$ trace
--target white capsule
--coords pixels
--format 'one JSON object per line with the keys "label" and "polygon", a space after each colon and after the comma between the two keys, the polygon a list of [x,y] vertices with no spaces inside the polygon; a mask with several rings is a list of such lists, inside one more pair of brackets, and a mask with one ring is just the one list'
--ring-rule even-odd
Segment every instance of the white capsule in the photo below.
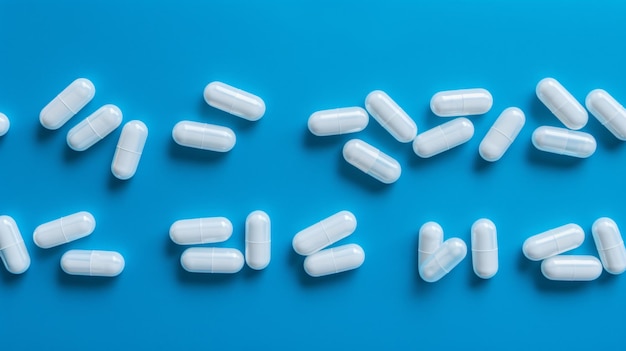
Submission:
{"label": "white capsule", "polygon": [[95,88],[93,84],[90,80],[83,78],[79,78],[74,81],[68,86],[48,104],[44,107],[40,113],[40,122],[46,129],[56,130],[62,126],[83,108],[86,104],[92,100],[95,94]]}
{"label": "white capsule", "polygon": [[492,126],[479,145],[479,155],[485,160],[491,162],[497,161],[501,158],[518,135],[525,123],[525,114],[518,108],[512,107],[504,110]]}
{"label": "white capsule", "polygon": [[57,246],[88,236],[94,231],[96,224],[95,219],[91,213],[85,211],[81,211],[40,225],[34,230],[33,239],[35,244],[41,248],[49,248]]}
{"label": "white capsule", "polygon": [[567,129],[547,126],[543,126],[536,129],[532,135],[532,142],[535,147],[542,151],[569,156],[581,158],[586,158],[592,155],[595,151],[597,146],[595,138],[591,135],[583,132],[573,131]]}
{"label": "white capsule", "polygon": [[547,279],[559,281],[589,281],[597,279],[602,274],[602,266],[599,260],[595,256],[575,255],[558,255],[544,260],[541,265],[541,270],[543,274]]}
{"label": "white capsule", "polygon": [[599,89],[595,89],[588,94],[586,98],[586,106],[593,116],[617,138],[623,141],[626,140],[626,109],[609,94],[605,90]]}
{"label": "white capsule", "polygon": [[495,224],[488,219],[479,219],[472,225],[471,232],[471,243],[473,270],[477,276],[484,279],[488,279],[494,276],[497,272],[499,267],[498,262],[498,255],[497,232]]}
{"label": "white capsule", "polygon": [[597,220],[593,223],[592,230],[593,238],[603,266],[606,271],[612,274],[620,274],[626,271],[626,249],[619,229],[617,225],[611,218],[604,217]]}
{"label": "white capsule", "polygon": [[0,257],[6,268],[10,273],[17,274],[23,273],[29,268],[31,260],[23,239],[15,221],[11,217],[2,215],[4,216],[0,216]]}
{"label": "white capsule", "polygon": [[125,261],[122,255],[117,252],[111,251],[87,250],[69,250],[61,257],[61,267],[64,272],[71,275],[91,276],[114,277],[120,274],[124,269],[125,265]]}
{"label": "white capsule", "polygon": [[230,274],[239,272],[242,268],[244,264],[244,257],[238,249],[210,247],[193,247],[185,250],[181,256],[181,265],[186,271],[194,273],[228,273]]}
{"label": "white capsule", "polygon": [[236,142],[236,137],[233,131],[226,127],[215,125],[189,121],[181,121],[176,124],[172,132],[172,136],[175,142],[179,145],[194,148],[219,152],[226,152],[232,149]]}
{"label": "white capsule", "polygon": [[381,125],[384,128],[397,140],[403,143],[408,143],[414,139],[418,130],[415,123],[402,108],[383,91],[377,90],[372,92],[366,97],[365,104],[367,110]]}
{"label": "white capsule", "polygon": [[340,246],[320,251],[307,257],[304,262],[304,269],[309,276],[316,277],[325,276],[355,269],[359,267],[363,264],[365,257],[364,251],[359,245],[353,244],[349,244]]}
{"label": "white capsule", "polygon": [[173,242],[180,245],[192,245],[201,244],[222,242],[227,240],[231,237],[233,229],[232,224],[226,217],[208,217],[202,218],[179,220],[172,224],[169,231],[170,237]]}
{"label": "white capsule", "polygon": [[419,231],[418,248],[418,268],[421,267],[422,263],[428,259],[441,245],[443,242],[444,233],[442,227],[438,223],[434,222],[428,222],[421,226]]}
{"label": "white capsule", "polygon": [[493,102],[492,95],[486,90],[479,87],[474,89],[463,89],[438,92],[431,98],[430,105],[432,112],[436,115],[442,117],[450,117],[474,115],[479,115],[487,112],[491,109]]}
{"label": "white capsule", "polygon": [[116,149],[111,166],[112,173],[117,179],[125,180],[133,177],[136,172],[148,135],[148,128],[144,123],[138,120],[134,120],[125,124],[122,130]]}
{"label": "white capsule", "polygon": [[388,184],[392,183],[398,180],[401,174],[401,166],[396,160],[369,144],[359,139],[352,139],[345,144],[343,148],[343,156],[346,161],[353,166],[383,183]]}
{"label": "white capsule", "polygon": [[354,215],[350,212],[345,210],[337,213],[320,221],[315,224],[308,227],[297,233],[292,240],[292,245],[294,249],[298,254],[307,256],[312,254],[348,236],[354,232],[357,225],[357,221]]}
{"label": "white capsule", "polygon": [[271,257],[271,222],[269,216],[263,211],[254,211],[247,216],[245,226],[245,259],[248,266],[253,269],[258,270],[264,269],[270,263]]}
{"label": "white capsule", "polygon": [[10,127],[10,121],[6,115],[2,113],[0,113],[0,136],[1,136],[5,135],[8,131]]}
{"label": "white capsule", "polygon": [[544,78],[536,85],[536,94],[539,99],[564,125],[570,129],[577,130],[583,128],[586,124],[588,120],[588,113],[578,101],[556,80],[552,78]]}
{"label": "white capsule", "polygon": [[114,105],[109,104],[103,106],[93,113],[70,130],[67,135],[67,143],[69,147],[76,151],[83,151],[89,148],[104,138],[117,128],[122,123],[122,113],[118,107]]}
{"label": "white capsule", "polygon": [[471,121],[466,118],[461,117],[442,124],[436,127],[426,131],[418,135],[413,142],[413,149],[416,154],[423,158],[428,158],[443,152],[449,150],[470,140],[474,133],[474,127]]}
{"label": "white capsule", "polygon": [[309,118],[308,123],[308,127],[312,134],[319,136],[339,135],[358,132],[363,130],[368,125],[369,119],[368,113],[363,109],[359,107],[348,107],[346,108],[341,108],[318,111],[313,113]]}
{"label": "white capsule", "polygon": [[211,106],[233,115],[252,121],[259,120],[264,114],[266,109],[264,101],[259,97],[221,82],[214,81],[208,84],[204,90],[204,100]]}
{"label": "white capsule", "polygon": [[456,238],[447,239],[427,260],[425,260],[419,269],[419,273],[423,280],[427,282],[436,282],[446,275],[464,259],[467,253],[467,247],[463,240]]}
{"label": "white capsule", "polygon": [[531,260],[536,261],[560,254],[578,247],[583,243],[585,234],[582,228],[578,225],[570,223],[541,233],[530,237],[526,239],[523,245],[523,252],[526,257]]}

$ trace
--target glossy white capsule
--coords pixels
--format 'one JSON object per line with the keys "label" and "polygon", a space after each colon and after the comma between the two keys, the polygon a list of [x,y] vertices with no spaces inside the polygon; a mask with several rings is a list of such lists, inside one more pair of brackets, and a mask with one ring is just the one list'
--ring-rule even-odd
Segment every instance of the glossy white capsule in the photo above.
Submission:
{"label": "glossy white capsule", "polygon": [[413,142],[413,149],[416,154],[424,159],[436,155],[460,145],[470,140],[474,133],[474,127],[471,121],[466,118],[461,117],[442,124],[436,127],[426,131],[418,135]]}
{"label": "glossy white capsule", "polygon": [[245,226],[245,259],[248,266],[253,269],[258,270],[264,269],[270,263],[271,257],[271,222],[269,216],[263,211],[254,211],[247,216]]}
{"label": "glossy white capsule", "polygon": [[176,124],[172,132],[172,136],[175,142],[179,145],[194,148],[219,152],[226,152],[232,149],[236,142],[236,137],[233,131],[229,128],[210,124],[188,121],[181,121]]}
{"label": "glossy white capsule", "polygon": [[465,243],[463,240],[456,238],[447,239],[427,260],[425,260],[419,269],[419,273],[423,280],[427,282],[436,282],[446,275],[464,259],[467,253],[467,248]]}
{"label": "glossy white capsule", "polygon": [[233,229],[232,224],[226,217],[209,217],[202,218],[179,220],[173,223],[170,227],[169,234],[172,241],[177,244],[182,245],[192,245],[201,244],[222,242],[227,240],[231,237]]}
{"label": "glossy white capsule", "polygon": [[617,138],[621,140],[626,140],[626,109],[609,94],[605,90],[599,89],[595,89],[588,94],[586,98],[586,106],[593,116]]}
{"label": "glossy white capsule", "polygon": [[67,143],[69,147],[76,151],[83,151],[89,148],[104,138],[117,128],[122,123],[122,112],[117,106],[109,104],[103,106],[93,113],[70,130],[67,135]]}
{"label": "glossy white capsule", "polygon": [[547,126],[543,126],[536,129],[532,135],[532,142],[535,147],[542,151],[569,156],[581,158],[586,158],[592,155],[595,151],[597,146],[595,138],[591,135],[583,132],[573,131],[567,129]]}
{"label": "glossy white capsule", "polygon": [[230,274],[239,272],[242,268],[244,264],[244,258],[242,254],[239,250],[230,248],[204,247],[193,247],[185,250],[181,256],[181,265],[186,271],[194,273],[226,273]]}
{"label": "glossy white capsule", "polygon": [[148,135],[148,128],[144,123],[138,120],[134,120],[125,124],[122,130],[116,149],[111,166],[112,173],[117,179],[125,180],[133,177],[136,172]]}
{"label": "glossy white capsule", "polygon": [[90,80],[83,78],[79,78],[74,81],[68,86],[48,104],[44,107],[40,113],[40,122],[46,129],[56,130],[62,126],[83,108],[86,104],[92,100],[95,94],[95,88],[93,84]]}
{"label": "glossy white capsule", "polygon": [[307,256],[312,254],[348,236],[354,232],[357,225],[357,221],[354,215],[350,212],[344,210],[322,220],[304,229],[296,234],[292,241],[292,245],[296,253]]}
{"label": "glossy white capsule", "polygon": [[120,274],[124,269],[125,265],[125,261],[122,255],[117,252],[111,251],[87,250],[69,250],[61,257],[61,267],[64,272],[71,275],[91,276],[114,277]]}
{"label": "glossy white capsule", "polygon": [[40,225],[34,230],[33,239],[35,244],[41,248],[49,248],[57,246],[88,236],[94,231],[96,224],[95,219],[91,213],[85,211],[81,211]]}
{"label": "glossy white capsule", "polygon": [[397,140],[403,143],[408,143],[414,139],[418,130],[415,123],[402,108],[383,91],[377,90],[372,92],[366,97],[365,104],[367,110],[381,125],[384,128]]}
{"label": "glossy white capsule", "polygon": [[359,245],[353,244],[349,244],[340,246],[320,251],[307,257],[304,262],[304,269],[309,276],[316,277],[330,275],[355,269],[359,267],[363,264],[365,257],[364,251]]}
{"label": "glossy white capsule", "polygon": [[501,158],[518,135],[525,123],[525,114],[518,108],[512,107],[504,110],[489,130],[479,145],[479,155],[485,160],[491,162],[497,161]]}
{"label": "glossy white capsule", "polygon": [[428,222],[421,226],[419,231],[418,248],[418,267],[421,267],[422,263],[428,259],[441,245],[443,242],[444,233],[442,227],[438,223],[434,222]]}
{"label": "glossy white capsule", "polygon": [[345,144],[342,151],[344,159],[353,166],[383,183],[388,184],[392,183],[398,180],[401,174],[401,166],[396,160],[369,144],[359,139],[352,139]]}
{"label": "glossy white capsule", "polygon": [[3,215],[4,216],[0,216],[0,257],[7,271],[14,274],[20,274],[25,272],[29,268],[31,260],[23,239],[15,221],[11,217]]}
{"label": "glossy white capsule", "polygon": [[603,266],[606,271],[612,274],[620,274],[626,271],[626,249],[619,229],[617,225],[611,218],[604,217],[597,220],[593,223],[592,230],[593,238]]}
{"label": "glossy white capsule", "polygon": [[589,281],[597,279],[602,274],[602,266],[599,260],[595,256],[577,255],[558,255],[544,260],[541,265],[541,270],[543,274],[547,279],[559,281]]}
{"label": "glossy white capsule", "polygon": [[363,109],[359,107],[348,107],[346,108],[341,108],[318,111],[313,113],[309,118],[308,123],[308,127],[312,134],[319,136],[339,135],[358,132],[363,130],[368,125],[369,119],[368,113]]}
{"label": "glossy white capsule", "polygon": [[488,219],[479,219],[472,225],[471,232],[471,243],[473,270],[477,276],[484,279],[488,279],[494,276],[497,272],[499,267],[498,260],[498,255],[497,232],[495,224]]}
{"label": "glossy white capsule", "polygon": [[583,243],[585,234],[582,228],[578,225],[570,223],[541,233],[530,237],[526,239],[523,245],[523,252],[526,257],[531,260],[536,261],[560,254],[578,247]]}
{"label": "glossy white capsule", "polygon": [[578,101],[556,80],[552,78],[544,78],[536,85],[536,94],[539,99],[564,125],[570,129],[577,130],[583,128],[586,124],[588,120],[588,113]]}
{"label": "glossy white capsule", "polygon": [[432,112],[436,115],[442,117],[452,117],[484,114],[491,109],[493,102],[492,95],[486,90],[479,87],[474,89],[463,89],[438,92],[431,98],[430,105]]}
{"label": "glossy white capsule", "polygon": [[264,101],[259,97],[221,82],[214,81],[208,84],[204,90],[204,100],[211,106],[233,115],[252,121],[259,120],[264,114],[266,109]]}
{"label": "glossy white capsule", "polygon": [[0,136],[2,136],[6,134],[10,128],[10,121],[6,115],[2,113],[0,113]]}

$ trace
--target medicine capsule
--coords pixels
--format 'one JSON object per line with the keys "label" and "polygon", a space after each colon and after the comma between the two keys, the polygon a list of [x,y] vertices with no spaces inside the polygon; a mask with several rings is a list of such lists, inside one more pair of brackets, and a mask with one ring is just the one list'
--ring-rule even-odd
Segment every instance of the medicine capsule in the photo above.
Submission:
{"label": "medicine capsule", "polygon": [[193,247],[185,250],[181,256],[181,265],[186,271],[194,273],[237,273],[242,269],[244,262],[244,257],[238,249],[210,247]]}
{"label": "medicine capsule", "polygon": [[547,126],[543,126],[536,129],[532,135],[532,142],[535,147],[542,151],[569,156],[581,158],[586,158],[592,155],[595,151],[597,146],[595,138],[591,135],[583,132],[573,131],[567,129]]}
{"label": "medicine capsule", "polygon": [[491,109],[493,102],[492,95],[486,90],[479,87],[474,89],[463,89],[438,92],[431,98],[430,105],[432,112],[436,115],[442,117],[451,117],[483,114],[487,112]]}
{"label": "medicine capsule", "polygon": [[585,234],[582,228],[578,225],[570,223],[544,232],[530,237],[526,239],[523,245],[523,252],[526,257],[531,260],[536,261],[560,254],[578,247],[583,243]]}
{"label": "medicine capsule", "polygon": [[413,149],[416,154],[423,158],[428,158],[443,152],[449,150],[470,140],[474,133],[474,126],[467,118],[461,117],[442,124],[436,127],[426,131],[418,135],[413,142]]}
{"label": "medicine capsule", "polygon": [[48,104],[44,107],[40,113],[40,122],[44,128],[55,130],[61,127],[84,107],[87,103],[91,101],[95,95],[95,88],[93,84],[90,80],[83,78],[79,78],[74,81],[68,86]]}
{"label": "medicine capsule", "polygon": [[547,279],[559,281],[589,281],[597,279],[602,274],[602,266],[599,260],[595,256],[575,255],[558,255],[544,260],[541,265],[541,270],[543,274]]}
{"label": "medicine capsule", "polygon": [[142,122],[138,120],[134,120],[125,124],[122,130],[116,149],[111,166],[112,173],[117,179],[125,180],[133,177],[136,172],[148,135],[148,130],[146,125]]}
{"label": "medicine capsule", "polygon": [[57,246],[88,236],[94,231],[96,224],[95,219],[91,213],[85,211],[81,211],[40,225],[34,230],[33,239],[35,244],[41,248],[49,248]]}
{"label": "medicine capsule", "polygon": [[363,109],[359,107],[348,107],[346,108],[341,108],[318,111],[313,113],[309,118],[308,123],[308,127],[312,134],[319,136],[339,135],[358,132],[363,130],[368,125],[369,119],[368,113]]}
{"label": "medicine capsule", "polygon": [[576,130],[583,128],[586,124],[588,120],[588,113],[578,101],[556,80],[552,78],[544,78],[536,85],[536,94],[540,101],[569,129]]}
{"label": "medicine capsule", "polygon": [[367,110],[381,126],[389,132],[394,138],[400,142],[405,143],[411,142],[415,137],[418,130],[415,123],[402,108],[383,91],[377,90],[372,92],[366,97],[365,104]]}
{"label": "medicine capsule", "polygon": [[481,142],[479,148],[479,155],[485,160],[491,162],[497,161],[501,158],[518,135],[525,123],[525,114],[518,108],[512,107],[504,110],[492,126]]}
{"label": "medicine capsule", "polygon": [[93,113],[70,130],[67,135],[67,143],[69,147],[76,151],[83,151],[89,148],[104,138],[117,128],[122,123],[122,113],[118,107],[114,105],[109,104],[103,106]]}
{"label": "medicine capsule", "polygon": [[626,271],[626,249],[619,229],[616,223],[610,218],[603,217],[597,220],[593,223],[592,230],[593,238],[603,266],[606,271],[612,274],[620,274]]}
{"label": "medicine capsule", "polygon": [[421,267],[422,263],[426,260],[440,247],[443,242],[444,233],[442,227],[438,223],[434,222],[428,222],[421,226],[419,231],[418,250],[418,267]]}
{"label": "medicine capsule", "polygon": [[226,217],[208,217],[202,218],[179,220],[172,224],[169,231],[170,237],[173,242],[180,245],[192,245],[201,244],[222,242],[227,240],[231,237],[233,229],[232,224]]}
{"label": "medicine capsule", "polygon": [[0,216],[0,257],[6,268],[10,273],[17,274],[23,273],[29,268],[31,260],[20,232],[14,219],[6,215]]}
{"label": "medicine capsule", "polygon": [[172,136],[175,142],[179,145],[194,148],[219,152],[226,152],[232,149],[236,142],[236,137],[233,131],[226,127],[190,121],[181,121],[176,124],[172,132]]}
{"label": "medicine capsule", "polygon": [[436,282],[446,275],[464,259],[467,253],[467,247],[463,240],[456,238],[447,239],[427,260],[425,260],[419,269],[419,273],[423,280],[427,282]]}
{"label": "medicine capsule", "polygon": [[214,81],[208,84],[204,90],[204,100],[211,106],[233,115],[252,121],[259,120],[264,114],[266,109],[264,101],[259,97],[221,82]]}
{"label": "medicine capsule", "polygon": [[271,257],[271,222],[269,216],[263,211],[254,211],[247,216],[245,226],[245,259],[248,266],[253,269],[258,270],[264,269],[270,263]]}
{"label": "medicine capsule", "polygon": [[626,140],[626,109],[609,94],[605,90],[599,89],[595,89],[588,94],[586,98],[586,106],[593,116],[617,138],[623,141]]}
{"label": "medicine capsule", "polygon": [[313,277],[317,277],[344,272],[358,268],[363,264],[365,257],[364,251],[359,245],[353,244],[349,244],[340,246],[320,251],[307,257],[304,262],[304,269],[307,274]]}
{"label": "medicine capsule", "polygon": [[383,183],[388,184],[393,183],[398,180],[401,174],[401,166],[396,160],[369,144],[359,139],[352,139],[345,144],[342,151],[344,159],[353,166]]}
{"label": "medicine capsule", "polygon": [[125,265],[125,261],[122,255],[117,252],[111,251],[87,250],[69,250],[61,257],[61,267],[64,272],[71,275],[91,276],[114,277],[120,274],[124,269]]}
{"label": "medicine capsule", "polygon": [[497,232],[495,224],[488,219],[479,219],[472,225],[471,232],[471,243],[473,270],[477,276],[484,279],[488,279],[494,276],[497,272],[499,267],[498,262],[498,255]]}
{"label": "medicine capsule", "polygon": [[312,254],[350,235],[355,231],[357,224],[355,216],[351,212],[343,210],[337,213],[320,221],[315,224],[308,227],[297,233],[292,240],[292,245],[296,253],[307,256]]}
{"label": "medicine capsule", "polygon": [[0,113],[0,136],[1,136],[5,135],[8,131],[10,127],[10,121],[6,115],[2,113]]}

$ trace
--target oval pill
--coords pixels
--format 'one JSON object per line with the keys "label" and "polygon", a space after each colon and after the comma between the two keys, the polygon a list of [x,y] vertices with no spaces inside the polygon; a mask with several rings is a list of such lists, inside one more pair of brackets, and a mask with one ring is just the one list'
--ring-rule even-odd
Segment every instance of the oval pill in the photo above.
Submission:
{"label": "oval pill", "polygon": [[252,121],[259,120],[264,114],[266,109],[264,101],[260,97],[221,82],[216,81],[208,84],[204,90],[204,100],[211,106],[233,115]]}
{"label": "oval pill", "polygon": [[138,120],[134,120],[125,124],[120,135],[116,149],[111,166],[112,175],[121,180],[125,180],[133,177],[136,172],[148,135],[148,130],[146,125],[142,122]]}
{"label": "oval pill", "polygon": [[2,136],[6,134],[10,128],[10,121],[6,115],[2,113],[0,113],[0,136]]}
{"label": "oval pill", "polygon": [[363,109],[359,107],[348,107],[346,108],[341,108],[325,110],[315,112],[309,117],[308,124],[308,128],[315,136],[322,136],[339,135],[358,132],[363,130],[368,125],[369,119],[368,113]]}
{"label": "oval pill", "polygon": [[70,130],[67,135],[67,143],[69,147],[76,151],[83,151],[89,148],[104,138],[117,128],[122,123],[122,112],[117,106],[109,104],[103,106],[93,113]]}
{"label": "oval pill", "polygon": [[445,91],[438,92],[431,98],[430,105],[432,112],[436,115],[442,117],[452,117],[483,114],[487,112],[491,109],[493,102],[492,95],[486,89],[478,88],[472,89],[465,89]]}
{"label": "oval pill", "polygon": [[177,244],[182,245],[192,245],[201,244],[222,242],[227,240],[231,237],[233,229],[232,224],[226,217],[208,217],[206,218],[200,218],[180,220],[173,223],[170,227],[169,234],[172,241]]}
{"label": "oval pill", "polygon": [[233,131],[229,128],[210,124],[188,121],[181,121],[176,124],[172,132],[172,136],[175,142],[179,145],[194,148],[219,152],[226,152],[232,149],[236,142],[236,137]]}
{"label": "oval pill", "polygon": [[427,282],[436,282],[446,275],[464,259],[467,253],[467,248],[465,243],[463,240],[456,238],[447,239],[426,261],[425,260],[419,269],[419,273],[423,280]]}
{"label": "oval pill", "polygon": [[576,130],[583,128],[586,124],[588,120],[588,113],[578,101],[556,80],[552,78],[544,78],[536,85],[536,94],[540,101],[569,129]]}
{"label": "oval pill", "polygon": [[244,258],[242,254],[239,250],[230,248],[204,247],[193,247],[185,250],[181,256],[181,266],[187,271],[193,273],[219,273],[230,274],[239,272],[242,268],[244,264]]}
{"label": "oval pill", "polygon": [[440,247],[443,242],[444,233],[442,227],[438,223],[434,222],[428,222],[421,226],[419,231],[418,248],[418,268],[421,267],[422,263],[426,260]]}
{"label": "oval pill", "polygon": [[90,80],[83,78],[78,78],[69,85],[49,103],[44,107],[40,113],[40,122],[46,129],[55,130],[61,127],[84,107],[87,103],[91,101],[95,95],[95,88],[93,84]]}
{"label": "oval pill", "polygon": [[460,145],[470,140],[474,133],[474,127],[471,121],[466,118],[461,117],[442,124],[436,127],[426,131],[418,135],[413,142],[413,149],[416,154],[423,158],[431,157]]}
{"label": "oval pill", "polygon": [[357,224],[355,216],[350,212],[344,210],[322,220],[302,230],[295,235],[292,241],[292,245],[296,253],[307,256],[312,254],[350,235],[355,231]]}
{"label": "oval pill", "polygon": [[617,138],[621,140],[626,140],[626,109],[609,94],[605,90],[599,89],[595,89],[588,94],[586,98],[586,106],[593,116]]}
{"label": "oval pill", "polygon": [[349,244],[340,246],[320,251],[307,257],[304,262],[304,269],[307,274],[313,277],[317,277],[344,272],[358,268],[363,264],[365,257],[364,251],[359,245],[353,244]]}
{"label": "oval pill", "polygon": [[523,252],[526,257],[531,260],[536,261],[560,254],[578,247],[583,243],[585,234],[583,230],[579,225],[570,223],[541,233],[530,237],[526,239],[523,245]]}
{"label": "oval pill", "polygon": [[87,250],[69,250],[61,257],[61,267],[64,272],[71,275],[90,276],[113,277],[119,275],[124,269],[125,265],[125,261],[122,255],[117,252],[111,251]]}
{"label": "oval pill", "polygon": [[591,135],[583,132],[573,131],[567,129],[547,126],[543,126],[536,129],[532,135],[532,142],[535,147],[542,151],[569,156],[581,158],[586,158],[591,156],[595,151],[597,146],[595,138]]}
{"label": "oval pill", "polygon": [[626,271],[626,249],[619,229],[617,225],[611,218],[604,217],[597,220],[593,223],[592,230],[593,238],[603,266],[606,271],[612,274],[620,274]]}
{"label": "oval pill", "polygon": [[29,268],[31,261],[22,236],[16,223],[13,218],[5,215],[0,216],[0,257],[7,271],[14,274],[20,274],[25,272]]}
{"label": "oval pill", "polygon": [[365,105],[367,110],[381,126],[385,129],[397,140],[403,143],[408,143],[414,139],[418,130],[415,123],[402,108],[383,91],[377,90],[368,94],[365,101]]}
{"label": "oval pill", "polygon": [[253,269],[258,270],[264,269],[270,263],[271,257],[271,222],[269,216],[263,211],[254,211],[247,216],[245,226],[245,260],[248,266]]}
{"label": "oval pill", "polygon": [[401,165],[394,159],[373,146],[359,139],[352,139],[345,144],[342,151],[344,159],[353,166],[383,183],[388,184],[393,183],[398,180],[401,174]]}
{"label": "oval pill", "polygon": [[504,110],[489,130],[479,145],[479,153],[482,158],[487,161],[492,162],[499,160],[504,154],[518,135],[525,123],[525,114],[518,108],[512,107]]}
{"label": "oval pill", "polygon": [[497,272],[499,267],[498,260],[498,255],[497,232],[495,224],[490,219],[479,219],[472,225],[471,232],[471,245],[473,270],[477,276],[484,279],[488,279],[494,276]]}
{"label": "oval pill", "polygon": [[542,274],[548,279],[559,281],[589,281],[597,279],[602,274],[602,266],[599,260],[595,256],[575,255],[558,255],[547,259],[542,262],[541,267]]}
{"label": "oval pill", "polygon": [[85,211],[81,211],[40,225],[36,228],[33,235],[33,239],[36,245],[41,248],[49,248],[57,246],[88,236],[94,231],[96,224],[95,219],[91,213]]}

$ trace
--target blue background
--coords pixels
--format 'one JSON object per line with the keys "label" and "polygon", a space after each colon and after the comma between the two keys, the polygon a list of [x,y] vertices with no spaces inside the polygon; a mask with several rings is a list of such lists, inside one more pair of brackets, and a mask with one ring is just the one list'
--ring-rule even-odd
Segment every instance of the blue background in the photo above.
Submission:
{"label": "blue background", "polygon": [[[0,110],[11,118],[11,131],[0,139],[0,213],[15,217],[33,259],[29,271],[17,277],[0,268],[0,336],[3,350],[45,348],[108,350],[117,348],[168,349],[332,348],[407,349],[596,349],[622,346],[620,317],[626,309],[626,278],[605,274],[591,283],[548,282],[540,273],[540,264],[523,258],[520,245],[531,235],[573,221],[587,231],[587,240],[575,253],[597,255],[589,229],[597,217],[610,216],[626,229],[624,205],[626,148],[592,117],[584,130],[596,136],[599,148],[591,158],[582,160],[538,152],[529,141],[537,126],[560,124],[537,99],[533,90],[539,79],[553,75],[581,102],[592,88],[604,88],[620,101],[626,101],[626,29],[626,4],[619,1],[343,1],[268,2],[229,1],[1,1],[0,5]],[[471,117],[477,133],[469,143],[431,159],[419,159],[408,144],[399,144],[372,119],[366,130],[356,135],[321,138],[309,134],[305,123],[314,110],[363,105],[366,94],[375,89],[385,90],[411,115],[421,132],[445,121],[429,112],[429,99],[436,91],[483,86],[492,92],[495,104],[487,115]],[[272,263],[260,273],[246,267],[238,274],[227,276],[187,274],[179,265],[182,248],[170,242],[167,229],[176,219],[226,215],[234,224],[232,239],[217,246],[244,248],[244,217],[258,208],[271,215],[273,230]],[[481,281],[472,272],[470,254],[452,273],[433,285],[422,282],[417,273],[417,231],[425,221],[439,221],[447,238],[457,236],[469,243],[471,223],[484,216],[493,220],[499,229],[500,271],[491,281]],[[364,248],[367,260],[359,270],[314,280],[304,273],[301,258],[290,247],[294,233],[344,208],[352,211],[358,219],[358,231],[340,243],[356,242]],[[110,165],[120,129],[84,153],[73,152],[65,143],[66,131],[106,102],[119,105],[126,121],[141,119],[151,130],[138,172],[132,180],[122,183],[111,176]],[[354,136],[372,143],[401,162],[403,174],[397,183],[385,186],[346,164],[341,155],[342,144]],[[94,100],[59,131],[47,131],[39,125],[38,112],[71,81],[81,76],[93,80],[97,90]],[[264,119],[250,123],[207,106],[202,97],[203,86],[216,79],[262,96],[268,108]],[[126,257],[126,270],[116,279],[65,276],[58,266],[62,253],[71,248],[117,250]],[[171,141],[171,127],[185,119],[229,126],[237,135],[237,145],[226,155],[184,148]],[[36,225],[81,210],[91,211],[97,219],[97,229],[90,237],[56,248],[42,251],[31,240]],[[476,153],[480,141],[502,109],[515,105],[526,111],[527,124],[501,161],[488,165]]]}

